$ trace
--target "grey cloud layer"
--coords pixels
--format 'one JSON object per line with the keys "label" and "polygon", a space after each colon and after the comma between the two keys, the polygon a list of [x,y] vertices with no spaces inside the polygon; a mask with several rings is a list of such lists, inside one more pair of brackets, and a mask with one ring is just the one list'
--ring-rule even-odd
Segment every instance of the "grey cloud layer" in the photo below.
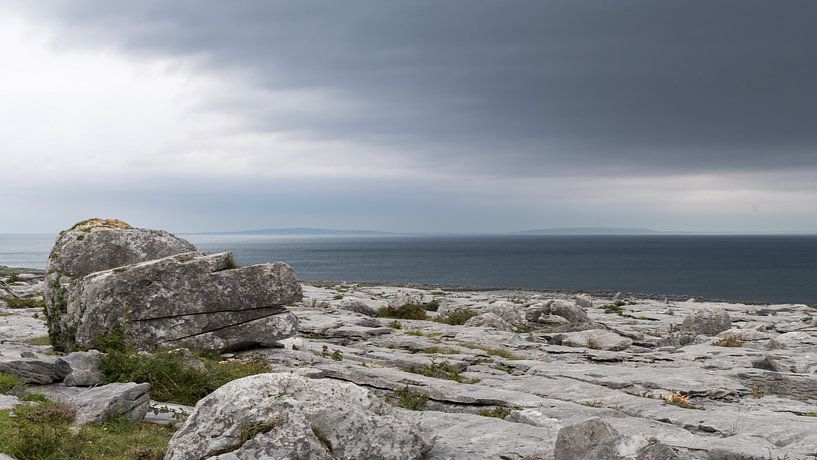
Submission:
{"label": "grey cloud layer", "polygon": [[599,174],[659,174],[817,168],[817,26],[817,3],[806,1],[769,2],[747,1],[531,1],[527,2],[455,1],[389,2],[370,0],[353,2],[194,1],[150,2],[63,1],[33,12],[64,25],[63,32],[78,45],[114,44],[127,52],[153,55],[197,57],[208,71],[230,70],[245,73],[256,86],[270,90],[322,90],[349,104],[348,110],[283,116],[267,114],[263,107],[227,95],[210,108],[244,113],[254,130],[308,132],[317,137],[365,142],[399,151],[419,164],[499,175],[543,175],[586,171]]}

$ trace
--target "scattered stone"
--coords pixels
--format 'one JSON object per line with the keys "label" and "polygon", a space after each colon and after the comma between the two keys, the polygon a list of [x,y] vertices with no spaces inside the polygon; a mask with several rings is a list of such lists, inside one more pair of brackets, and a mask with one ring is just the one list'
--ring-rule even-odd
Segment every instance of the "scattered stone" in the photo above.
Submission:
{"label": "scattered stone", "polygon": [[86,390],[71,398],[69,404],[77,411],[75,423],[79,425],[91,423],[99,423],[117,416],[125,416],[136,421],[143,420],[148,410],[150,399],[148,393],[151,384],[145,383],[112,383]]}
{"label": "scattered stone", "polygon": [[688,333],[711,336],[727,330],[731,328],[731,319],[729,314],[724,308],[706,307],[694,311],[685,318],[682,325],[682,329]]}
{"label": "scattered stone", "polygon": [[339,307],[340,309],[355,312],[370,317],[376,317],[378,312],[359,299],[353,298],[345,298],[341,300]]}
{"label": "scattered stone", "polygon": [[95,386],[101,384],[105,377],[99,369],[100,359],[101,353],[96,350],[91,350],[87,352],[74,352],[62,357],[58,358],[55,363],[58,371],[63,377],[63,383],[67,386]]}

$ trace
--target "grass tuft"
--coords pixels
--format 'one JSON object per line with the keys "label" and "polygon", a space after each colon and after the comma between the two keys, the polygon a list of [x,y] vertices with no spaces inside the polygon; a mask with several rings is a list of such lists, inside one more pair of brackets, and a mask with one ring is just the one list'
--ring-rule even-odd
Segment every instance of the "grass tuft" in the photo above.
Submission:
{"label": "grass tuft", "polygon": [[21,387],[25,385],[25,382],[19,378],[13,375],[5,373],[0,372],[0,394],[4,394],[16,387]]}
{"label": "grass tuft", "polygon": [[432,362],[420,368],[411,367],[408,372],[410,372],[430,377],[455,381],[459,383],[464,383],[469,384],[478,382],[478,379],[469,379],[461,375],[461,371],[456,367],[447,361],[435,362],[437,361],[432,361]]}
{"label": "grass tuft", "polygon": [[406,409],[417,411],[423,410],[424,409],[429,398],[429,394],[418,390],[413,390],[406,386],[405,387],[394,391],[394,395],[397,401],[397,406]]}

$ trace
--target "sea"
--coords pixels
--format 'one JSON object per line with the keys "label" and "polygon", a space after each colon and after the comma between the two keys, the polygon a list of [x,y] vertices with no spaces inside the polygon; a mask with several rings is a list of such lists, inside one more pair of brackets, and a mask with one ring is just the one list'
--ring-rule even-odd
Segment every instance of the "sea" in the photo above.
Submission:
{"label": "sea", "polygon": [[[817,236],[642,235],[583,236],[529,235],[424,235],[308,236],[217,234],[179,234],[203,250],[209,252],[232,251],[240,265],[284,261],[293,267],[301,280],[403,284],[423,284],[480,288],[514,288],[557,291],[622,292],[647,295],[754,302],[817,304]],[[36,268],[44,268],[56,234],[0,234],[0,265]]]}

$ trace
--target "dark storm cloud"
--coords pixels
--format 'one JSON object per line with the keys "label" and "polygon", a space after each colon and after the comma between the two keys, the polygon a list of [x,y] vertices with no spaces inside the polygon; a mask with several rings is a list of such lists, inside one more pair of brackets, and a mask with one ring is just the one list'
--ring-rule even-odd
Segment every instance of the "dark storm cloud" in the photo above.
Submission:
{"label": "dark storm cloud", "polygon": [[225,95],[210,104],[246,115],[253,130],[307,132],[316,137],[373,143],[442,169],[469,168],[488,174],[536,175],[585,170],[592,173],[671,174],[689,172],[815,168],[817,156],[817,3],[806,1],[527,1],[432,1],[388,2],[372,0],[352,2],[194,1],[152,2],[69,1],[35,12],[64,24],[63,33],[78,45],[114,45],[133,54],[197,57],[205,70],[246,73],[256,86],[271,90],[323,90],[351,104],[348,111],[280,117],[246,100]]}

